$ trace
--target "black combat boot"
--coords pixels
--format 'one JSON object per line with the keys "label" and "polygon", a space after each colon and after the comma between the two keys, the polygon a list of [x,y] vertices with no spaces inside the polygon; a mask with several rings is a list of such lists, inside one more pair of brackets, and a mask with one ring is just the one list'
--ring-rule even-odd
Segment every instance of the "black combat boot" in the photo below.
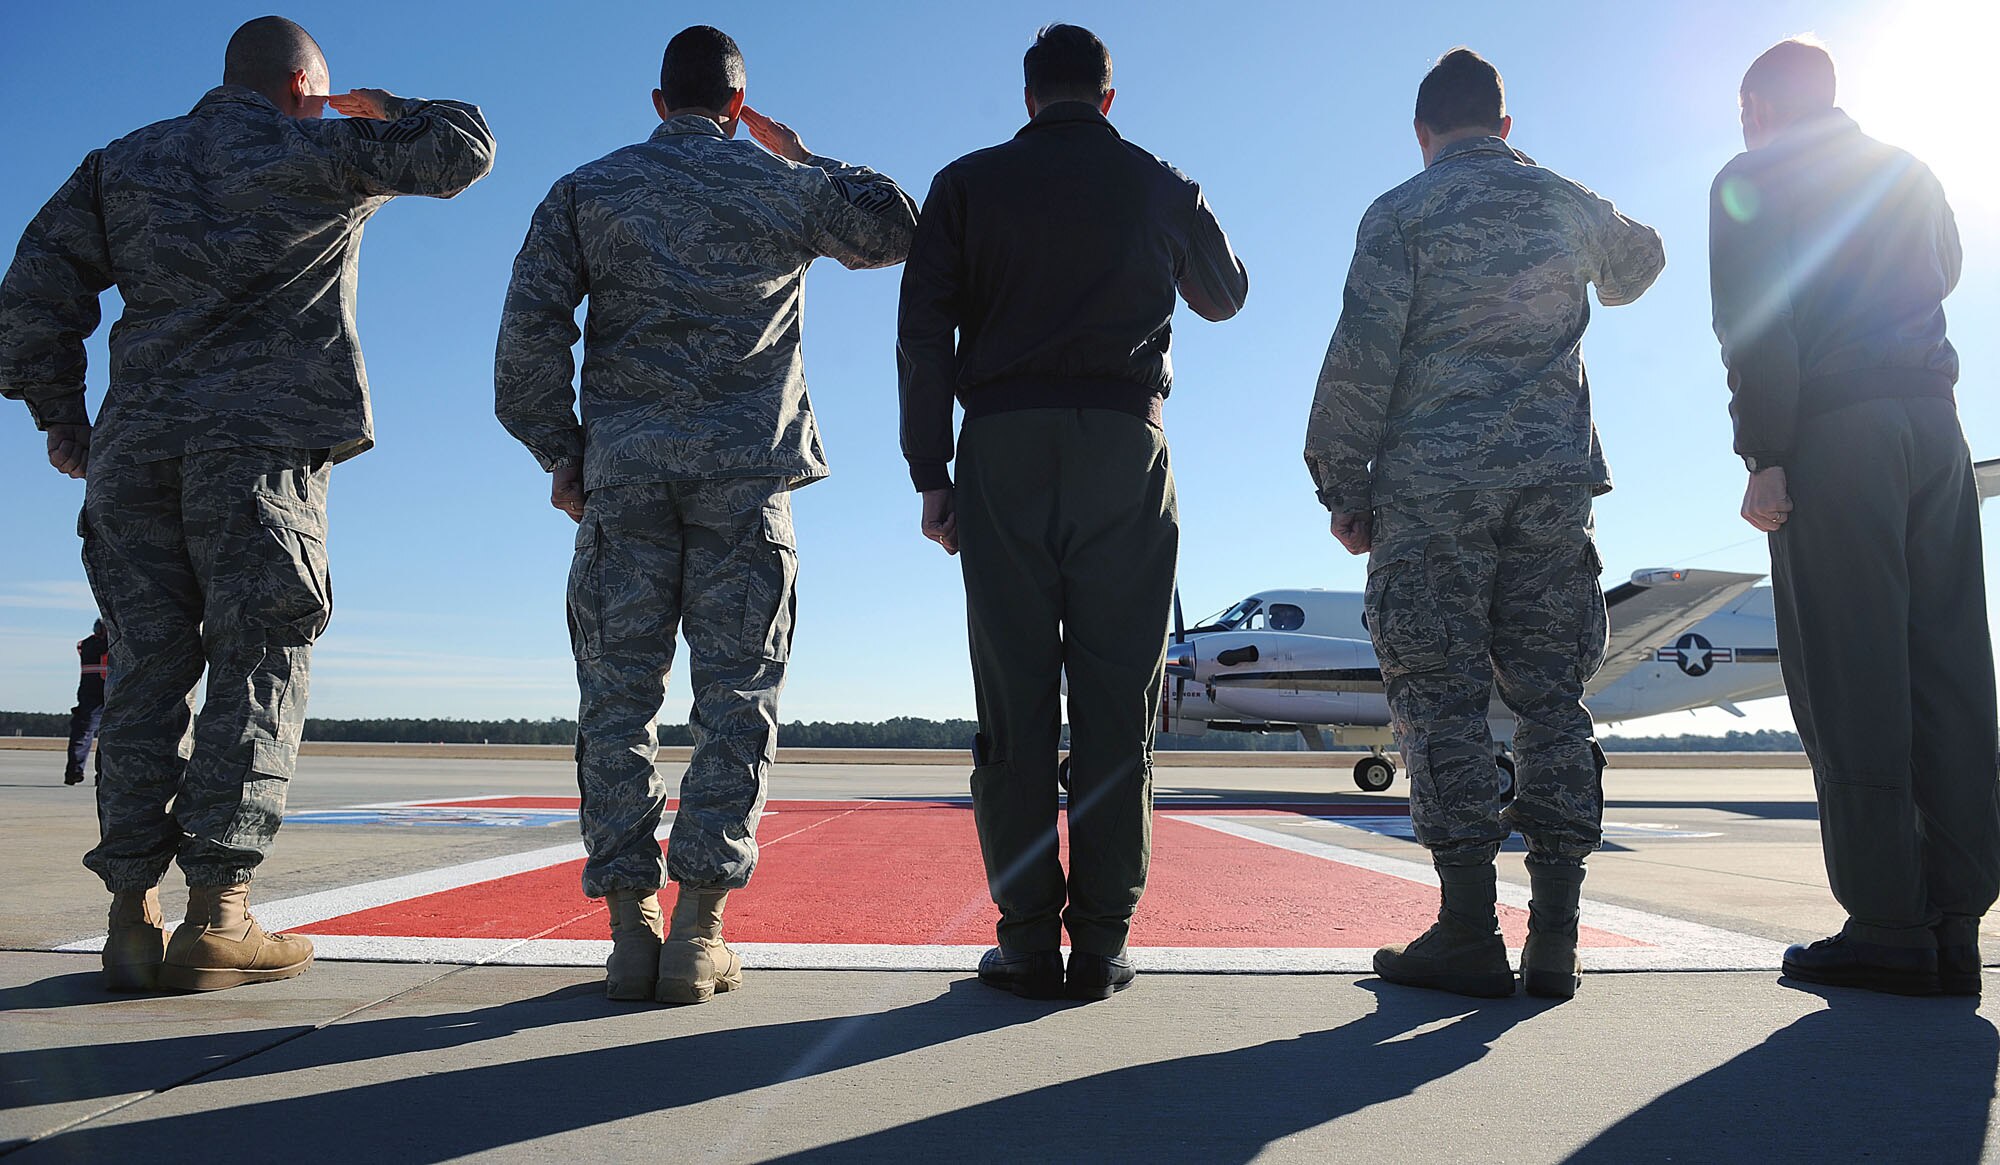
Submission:
{"label": "black combat boot", "polygon": [[1585,875],[1581,865],[1543,865],[1532,862],[1528,865],[1532,890],[1529,931],[1522,955],[1521,976],[1524,989],[1531,996],[1560,999],[1572,998],[1581,985],[1580,962],[1577,952],[1580,889]]}
{"label": "black combat boot", "polygon": [[1441,883],[1441,906],[1437,923],[1413,942],[1382,947],[1373,959],[1375,972],[1389,982],[1485,998],[1509,997],[1515,993],[1515,980],[1497,924],[1495,871],[1491,863],[1475,866],[1436,866]]}

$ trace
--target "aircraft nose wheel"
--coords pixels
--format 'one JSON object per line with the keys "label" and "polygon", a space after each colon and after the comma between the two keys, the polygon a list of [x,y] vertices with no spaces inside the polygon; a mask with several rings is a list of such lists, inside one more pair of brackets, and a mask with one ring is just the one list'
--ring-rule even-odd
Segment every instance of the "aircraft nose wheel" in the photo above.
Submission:
{"label": "aircraft nose wheel", "polygon": [[1514,799],[1516,791],[1515,764],[1510,756],[1500,755],[1495,758],[1500,774],[1500,798],[1503,803],[1511,803]]}
{"label": "aircraft nose wheel", "polygon": [[1059,763],[1057,778],[1059,787],[1062,792],[1067,793],[1070,788],[1071,766],[1069,757],[1065,756]]}
{"label": "aircraft nose wheel", "polygon": [[1369,792],[1379,792],[1387,790],[1392,785],[1396,770],[1394,764],[1385,757],[1370,756],[1362,759],[1354,766],[1354,782],[1359,789]]}

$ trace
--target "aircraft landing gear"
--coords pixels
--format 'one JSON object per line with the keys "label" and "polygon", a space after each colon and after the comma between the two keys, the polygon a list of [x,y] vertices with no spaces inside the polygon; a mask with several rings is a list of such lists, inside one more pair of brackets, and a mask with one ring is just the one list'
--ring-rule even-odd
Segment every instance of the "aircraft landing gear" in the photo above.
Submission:
{"label": "aircraft landing gear", "polygon": [[1354,782],[1360,790],[1370,792],[1381,792],[1390,788],[1396,773],[1396,766],[1391,759],[1378,751],[1356,763],[1354,770]]}
{"label": "aircraft landing gear", "polygon": [[1500,800],[1504,803],[1511,803],[1514,799],[1516,791],[1516,773],[1514,761],[1507,752],[1496,753],[1495,762],[1500,772]]}

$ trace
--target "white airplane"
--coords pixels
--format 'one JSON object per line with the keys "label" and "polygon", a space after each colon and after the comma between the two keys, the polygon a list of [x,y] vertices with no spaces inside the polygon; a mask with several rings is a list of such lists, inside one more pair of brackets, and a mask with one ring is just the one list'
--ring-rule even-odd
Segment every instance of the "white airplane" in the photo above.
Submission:
{"label": "white airplane", "polygon": [[[1386,790],[1396,774],[1387,700],[1377,658],[1365,624],[1362,594],[1312,589],[1260,591],[1192,627],[1183,627],[1176,601],[1174,638],[1170,644],[1160,730],[1175,733],[1298,731],[1310,749],[1327,750],[1329,741],[1370,751],[1354,768],[1355,785],[1367,791]],[[1586,704],[1596,722],[1608,724],[1671,712],[1716,706],[1741,717],[1741,702],[1782,695],[1771,587],[1757,587],[1761,575],[1702,570],[1645,570],[1605,593],[1610,630],[1605,665],[1586,688]],[[1496,695],[1489,712],[1499,767],[1511,774],[1514,717]],[[1975,466],[1981,501],[2000,492],[2000,458]]]}

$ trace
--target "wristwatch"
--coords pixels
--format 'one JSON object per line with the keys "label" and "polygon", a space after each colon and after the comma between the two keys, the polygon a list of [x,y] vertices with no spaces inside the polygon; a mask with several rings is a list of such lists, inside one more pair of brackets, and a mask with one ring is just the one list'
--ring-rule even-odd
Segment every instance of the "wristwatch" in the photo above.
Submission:
{"label": "wristwatch", "polygon": [[1742,455],[1742,459],[1748,470],[1754,474],[1771,468],[1782,468],[1782,455],[1773,453],[1750,453]]}

